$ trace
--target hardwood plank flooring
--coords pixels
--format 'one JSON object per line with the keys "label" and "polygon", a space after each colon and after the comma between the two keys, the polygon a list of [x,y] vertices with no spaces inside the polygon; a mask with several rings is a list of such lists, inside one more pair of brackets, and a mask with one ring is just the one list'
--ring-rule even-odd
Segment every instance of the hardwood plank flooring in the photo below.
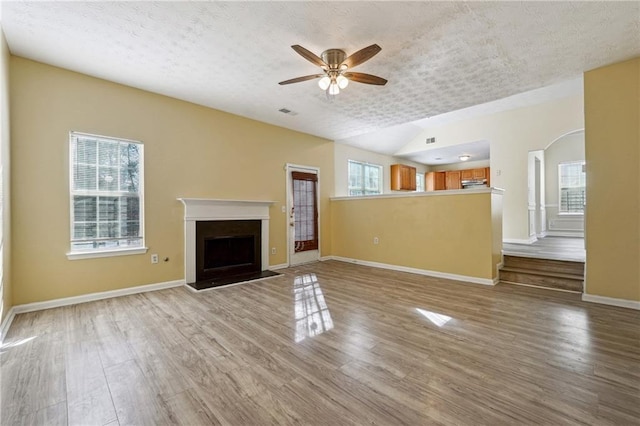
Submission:
{"label": "hardwood plank flooring", "polygon": [[17,315],[2,346],[0,357],[0,425],[29,424],[127,425],[131,424],[238,425],[292,424],[388,425],[407,424],[570,424],[615,425],[640,424],[640,311],[583,303],[578,295],[510,285],[482,286],[331,261],[282,270],[282,277],[196,293],[182,287]]}
{"label": "hardwood plank flooring", "polygon": [[568,261],[585,262],[586,254],[584,238],[564,237],[556,237],[548,236],[540,239],[531,244],[509,243],[503,243],[503,253],[507,255],[527,257],[543,259],[551,259]]}

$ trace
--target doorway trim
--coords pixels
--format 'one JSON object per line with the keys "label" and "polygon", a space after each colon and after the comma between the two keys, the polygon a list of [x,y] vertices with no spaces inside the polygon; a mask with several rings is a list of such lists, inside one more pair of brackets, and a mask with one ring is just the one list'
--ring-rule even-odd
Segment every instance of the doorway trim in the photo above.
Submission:
{"label": "doorway trim", "polygon": [[292,236],[292,230],[289,222],[290,220],[290,212],[293,205],[292,180],[291,171],[309,172],[317,174],[316,203],[318,211],[318,259],[315,260],[321,260],[321,219],[320,196],[320,168],[313,166],[309,166],[290,163],[285,163],[286,185],[286,206],[285,215],[287,234],[287,264],[290,268],[291,264],[291,256],[292,248],[291,244]]}

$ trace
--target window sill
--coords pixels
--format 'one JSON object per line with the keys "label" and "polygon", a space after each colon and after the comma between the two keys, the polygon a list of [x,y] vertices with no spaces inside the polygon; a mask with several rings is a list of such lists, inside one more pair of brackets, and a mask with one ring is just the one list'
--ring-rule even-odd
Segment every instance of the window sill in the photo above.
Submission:
{"label": "window sill", "polygon": [[584,213],[566,212],[560,212],[559,211],[558,216],[569,217],[583,217],[584,215]]}
{"label": "window sill", "polygon": [[93,258],[98,258],[120,256],[142,254],[144,254],[148,251],[148,247],[137,247],[135,248],[131,248],[114,250],[102,251],[80,252],[70,252],[66,254],[69,261],[70,260],[77,260]]}

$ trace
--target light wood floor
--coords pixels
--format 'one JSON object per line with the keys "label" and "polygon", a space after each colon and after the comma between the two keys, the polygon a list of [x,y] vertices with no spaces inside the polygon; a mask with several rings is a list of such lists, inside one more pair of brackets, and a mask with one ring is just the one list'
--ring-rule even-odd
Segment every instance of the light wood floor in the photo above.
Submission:
{"label": "light wood floor", "polygon": [[546,259],[585,262],[586,254],[584,242],[584,238],[556,237],[544,237],[531,244],[503,243],[503,253],[507,255],[519,256]]}
{"label": "light wood floor", "polygon": [[640,423],[640,311],[583,303],[574,295],[506,285],[493,287],[454,282],[330,261],[282,271],[285,275],[269,280],[197,293],[178,288],[18,315],[3,345],[1,359],[1,424],[81,424],[85,425],[166,424],[210,424],[255,425],[276,424],[387,425],[410,424],[575,424],[622,425]]}

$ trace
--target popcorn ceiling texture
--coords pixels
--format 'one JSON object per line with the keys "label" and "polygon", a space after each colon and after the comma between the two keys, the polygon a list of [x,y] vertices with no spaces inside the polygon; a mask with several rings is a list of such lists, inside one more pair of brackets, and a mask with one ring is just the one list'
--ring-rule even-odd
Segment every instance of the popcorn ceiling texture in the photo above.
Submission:
{"label": "popcorn ceiling texture", "polygon": [[[346,138],[479,104],[578,77],[583,71],[640,55],[640,3],[502,2],[152,2],[2,2],[3,26],[11,52],[15,55],[331,139]],[[289,46],[299,44],[319,55],[326,48],[342,48],[349,54],[375,42],[383,51],[354,70],[386,77],[390,82],[383,87],[353,83],[331,102],[313,81],[279,87],[278,81],[319,72],[317,68],[296,54]],[[277,112],[283,106],[298,113],[294,117]]]}

